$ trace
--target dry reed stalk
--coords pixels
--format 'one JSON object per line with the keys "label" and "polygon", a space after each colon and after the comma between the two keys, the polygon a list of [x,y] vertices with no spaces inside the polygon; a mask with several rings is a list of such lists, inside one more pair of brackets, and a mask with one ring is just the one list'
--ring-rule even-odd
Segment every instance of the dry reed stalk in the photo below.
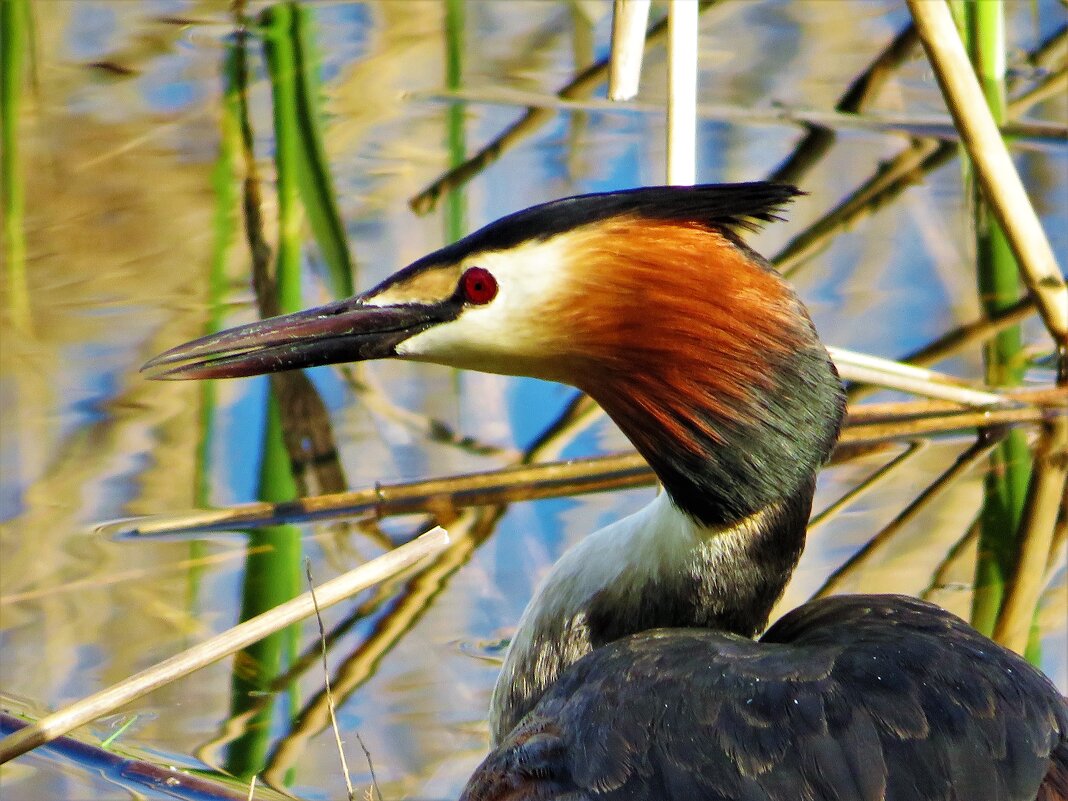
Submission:
{"label": "dry reed stalk", "polygon": [[935,434],[998,426],[1008,426],[1039,422],[1051,412],[1042,408],[1031,406],[1014,409],[963,411],[936,414],[929,417],[852,425],[844,430],[832,461],[836,458],[838,451],[849,446],[872,445],[902,438],[911,439]]}
{"label": "dry reed stalk", "polygon": [[[240,650],[268,635],[314,614],[316,605],[308,592],[271,610],[246,621],[156,665],[74,703],[7,737],[0,742],[0,764],[110,712],[144,695]],[[450,538],[444,529],[437,527],[416,539],[323,584],[317,592],[320,607],[326,608],[403,571],[447,547]]]}
{"label": "dry reed stalk", "polygon": [[645,45],[645,37],[651,5],[651,0],[614,0],[608,96],[613,101],[631,100],[638,92]]}
{"label": "dry reed stalk", "polygon": [[921,366],[936,363],[970,346],[981,344],[1002,330],[1023,321],[1034,312],[1034,299],[1027,295],[1011,307],[983,319],[963,324],[947,332],[934,341],[902,357],[901,362]]}
{"label": "dry reed stalk", "polygon": [[340,764],[346,787],[348,801],[354,801],[355,795],[345,755],[343,743],[336,717],[336,708],[331,686],[325,630],[314,586],[310,560],[305,558],[305,570],[308,587],[308,592],[311,598],[315,619],[318,627],[320,651],[323,670],[324,691],[328,706],[330,721],[339,757]]}
{"label": "dry reed stalk", "polygon": [[961,141],[973,164],[985,198],[1002,227],[1019,265],[1023,279],[1036,299],[1041,316],[1063,355],[1068,359],[1068,288],[1044,231],[1032,206],[987,104],[959,35],[948,5],[940,0],[907,0],[921,39],[961,136]]}
{"label": "dry reed stalk", "polygon": [[828,351],[835,363],[843,380],[859,382],[931,398],[951,401],[963,405],[981,408],[1015,403],[1002,395],[928,369],[835,347],[828,347]]}
{"label": "dry reed stalk", "polygon": [[[476,549],[489,539],[505,509],[502,505],[486,509],[469,510],[462,519],[452,519],[449,524],[450,544],[407,581],[404,589],[390,598],[387,613],[376,618],[372,631],[334,670],[333,692],[343,702],[369,679],[382,659],[413,628],[445,586],[450,577],[470,560]],[[265,780],[273,786],[282,786],[288,772],[298,766],[310,740],[329,724],[328,698],[324,691],[313,694],[296,715],[292,728],[274,746],[262,774]]]}
{"label": "dry reed stalk", "polygon": [[1068,488],[1068,417],[1053,421],[1044,433],[1035,450],[1034,465],[1020,527],[1021,535],[1016,563],[993,632],[993,640],[1021,654],[1027,647],[1040,595],[1045,585],[1046,567],[1050,557],[1059,509]]}
{"label": "dry reed stalk", "polygon": [[[255,502],[216,509],[137,517],[100,524],[97,532],[106,536],[157,536],[234,530],[278,523],[346,517],[380,517],[421,512],[449,515],[469,506],[486,506],[646,486],[656,481],[652,471],[638,454],[632,452],[565,461],[515,465],[492,471],[388,484],[340,493],[302,498],[286,503]],[[852,407],[832,462],[839,463],[871,448],[892,441],[998,425],[1017,425],[1037,422],[1051,415],[1064,414],[1065,389],[1013,394],[1025,403],[1018,408],[969,410],[945,401],[900,402]]]}
{"label": "dry reed stalk", "polygon": [[[941,114],[853,113],[781,106],[755,108],[728,104],[699,103],[694,107],[697,119],[740,123],[765,124],[857,130],[891,134],[917,139],[935,146],[941,141],[956,143],[960,139],[950,116]],[[610,112],[659,116],[663,114],[663,107],[655,103],[642,101],[616,101],[594,98],[578,99],[540,92],[509,88],[480,88],[448,91],[415,91],[406,96],[412,99],[472,103],[509,107],[522,106],[547,112]],[[1000,133],[1018,140],[1033,140],[1037,143],[1062,143],[1068,139],[1068,126],[1060,123],[1040,121],[1008,121],[999,128]]]}

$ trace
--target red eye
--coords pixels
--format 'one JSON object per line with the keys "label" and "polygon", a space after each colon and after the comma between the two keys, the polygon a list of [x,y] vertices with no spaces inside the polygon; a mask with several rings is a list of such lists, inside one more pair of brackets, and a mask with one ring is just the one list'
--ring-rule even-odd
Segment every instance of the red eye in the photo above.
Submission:
{"label": "red eye", "polygon": [[493,300],[498,290],[498,285],[493,275],[486,269],[479,267],[472,267],[464,272],[461,279],[461,284],[464,297],[467,302],[478,305],[486,304]]}

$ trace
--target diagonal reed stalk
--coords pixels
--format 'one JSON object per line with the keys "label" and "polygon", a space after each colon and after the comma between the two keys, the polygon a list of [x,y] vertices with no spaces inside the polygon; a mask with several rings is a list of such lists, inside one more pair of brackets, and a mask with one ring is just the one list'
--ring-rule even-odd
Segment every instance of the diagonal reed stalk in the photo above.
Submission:
{"label": "diagonal reed stalk", "polygon": [[929,505],[974,468],[995,446],[1000,436],[994,439],[982,435],[972,446],[959,456],[952,466],[934,481],[886,526],[873,537],[859,550],[832,572],[812,597],[819,598],[830,596],[841,590],[848,578],[868,564],[885,550],[888,544]]}
{"label": "diagonal reed stalk", "polygon": [[317,589],[315,602],[308,592],[199,644],[156,665],[51,714],[0,741],[0,764],[69,732],[150,692],[243,649],[271,634],[313,616],[316,608],[325,609],[408,569],[447,546],[450,538],[443,528],[435,528],[420,537],[323,584]]}
{"label": "diagonal reed stalk", "polygon": [[[1021,276],[1036,299],[1040,313],[1063,358],[1068,360],[1068,288],[1045,233],[1013,164],[960,38],[948,6],[944,3],[907,0],[919,33],[961,137],[962,143],[974,167],[976,177],[993,215],[1001,226],[1020,267]],[[974,8],[1001,7],[998,3],[977,3]]]}

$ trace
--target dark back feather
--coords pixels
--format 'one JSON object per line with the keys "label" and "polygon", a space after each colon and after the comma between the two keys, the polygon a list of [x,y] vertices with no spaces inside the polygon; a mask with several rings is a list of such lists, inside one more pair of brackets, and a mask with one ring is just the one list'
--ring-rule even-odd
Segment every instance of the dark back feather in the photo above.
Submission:
{"label": "dark back feather", "polygon": [[1022,659],[988,640],[958,618],[930,604],[899,596],[843,596],[811,603],[789,613],[758,642],[698,629],[664,629],[642,633],[592,652],[569,669],[476,772],[462,798],[466,801],[595,801],[797,801],[1033,801],[1045,780],[1044,801],[1058,800],[1063,784],[1063,754],[1068,748],[1068,705],[1048,680]]}

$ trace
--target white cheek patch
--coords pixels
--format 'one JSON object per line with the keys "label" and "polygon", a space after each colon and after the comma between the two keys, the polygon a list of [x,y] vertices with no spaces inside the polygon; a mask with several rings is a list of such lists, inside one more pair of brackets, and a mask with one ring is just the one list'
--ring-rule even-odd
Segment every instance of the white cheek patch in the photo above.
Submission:
{"label": "white cheek patch", "polygon": [[552,356],[544,351],[553,320],[547,318],[546,310],[568,279],[567,234],[546,241],[527,243],[508,250],[473,255],[464,261],[463,269],[477,266],[488,270],[498,283],[498,294],[486,305],[467,305],[456,320],[439,324],[404,341],[397,348],[398,356],[488,372],[527,374],[532,369],[531,361]]}

